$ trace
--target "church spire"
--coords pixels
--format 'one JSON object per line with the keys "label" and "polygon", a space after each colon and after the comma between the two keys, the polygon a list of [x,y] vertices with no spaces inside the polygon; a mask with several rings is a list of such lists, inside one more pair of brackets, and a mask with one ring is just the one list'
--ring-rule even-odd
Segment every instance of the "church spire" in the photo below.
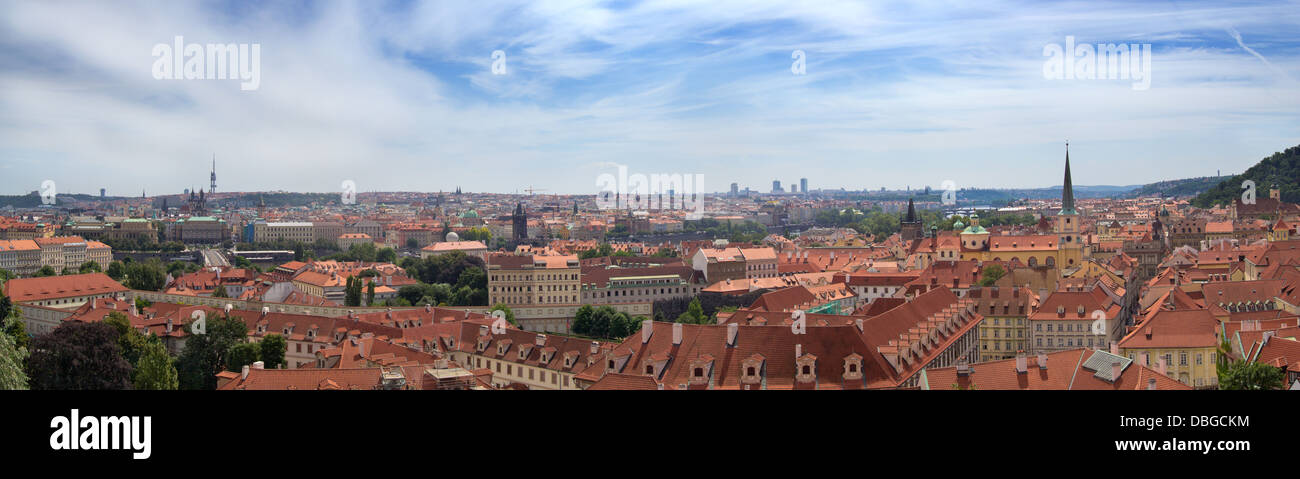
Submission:
{"label": "church spire", "polygon": [[1077,215],[1075,208],[1071,174],[1068,151],[1068,139],[1066,145],[1066,158],[1062,197],[1062,208],[1059,214],[1064,215]]}
{"label": "church spire", "polygon": [[916,214],[913,199],[909,197],[908,208],[905,222],[912,223],[916,222]]}

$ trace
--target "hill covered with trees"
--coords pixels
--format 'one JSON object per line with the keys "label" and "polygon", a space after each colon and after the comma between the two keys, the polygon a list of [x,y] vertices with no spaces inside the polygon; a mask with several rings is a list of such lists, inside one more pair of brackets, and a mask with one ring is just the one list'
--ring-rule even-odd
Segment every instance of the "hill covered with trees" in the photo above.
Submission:
{"label": "hill covered with trees", "polygon": [[1244,172],[1220,182],[1215,186],[1192,200],[1192,204],[1198,207],[1207,208],[1214,205],[1223,205],[1231,203],[1235,199],[1240,198],[1243,192],[1242,184],[1247,180],[1255,181],[1257,197],[1267,197],[1270,188],[1275,185],[1279,187],[1282,201],[1295,203],[1300,201],[1300,145],[1274,154],[1264,159]]}

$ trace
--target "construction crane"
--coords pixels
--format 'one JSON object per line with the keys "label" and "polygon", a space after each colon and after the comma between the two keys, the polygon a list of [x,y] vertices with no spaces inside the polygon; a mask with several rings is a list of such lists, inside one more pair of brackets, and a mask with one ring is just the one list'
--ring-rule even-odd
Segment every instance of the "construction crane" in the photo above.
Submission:
{"label": "construction crane", "polygon": [[549,191],[546,189],[539,189],[531,186],[529,187],[524,189],[524,191],[528,193],[531,197],[532,196],[534,192],[543,191]]}

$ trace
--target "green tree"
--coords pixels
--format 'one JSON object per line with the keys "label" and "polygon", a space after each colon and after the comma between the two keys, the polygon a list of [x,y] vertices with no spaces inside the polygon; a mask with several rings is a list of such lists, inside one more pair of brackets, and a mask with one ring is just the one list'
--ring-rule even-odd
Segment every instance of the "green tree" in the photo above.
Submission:
{"label": "green tree", "polygon": [[164,286],[166,274],[165,269],[161,261],[155,258],[144,262],[135,261],[126,266],[126,285],[128,288],[145,291],[160,291]]}
{"label": "green tree", "polygon": [[705,324],[709,322],[708,317],[704,312],[698,297],[695,297],[688,306],[687,310],[677,317],[676,322],[694,324]]}
{"label": "green tree", "polygon": [[594,313],[594,308],[590,305],[582,305],[576,312],[571,328],[574,333],[581,335],[588,335],[591,327],[592,316]]}
{"label": "green tree", "polygon": [[345,286],[345,297],[344,306],[360,306],[362,298],[361,295],[361,279],[354,276],[351,276],[347,278]]}
{"label": "green tree", "polygon": [[229,354],[227,359],[226,370],[237,372],[242,371],[242,367],[251,365],[255,362],[260,360],[261,349],[259,344],[248,342],[234,344],[229,350]]}
{"label": "green tree", "polygon": [[176,390],[179,386],[178,373],[173,360],[160,340],[154,336],[150,336],[150,340],[146,343],[138,364],[134,372],[135,377],[133,381],[135,389],[142,390]]}
{"label": "green tree", "polygon": [[121,281],[125,276],[125,267],[121,261],[112,261],[109,266],[106,272],[108,276],[116,281]]}
{"label": "green tree", "polygon": [[1219,374],[1219,389],[1226,390],[1274,390],[1283,388],[1285,379],[1283,371],[1279,368],[1267,364],[1250,361],[1239,360],[1230,363]]}
{"label": "green tree", "polygon": [[37,277],[49,277],[57,275],[57,273],[51,265],[45,265],[36,272],[34,276]]}
{"label": "green tree", "polygon": [[375,281],[367,281],[366,289],[365,302],[366,305],[369,306],[374,304],[375,290]]}
{"label": "green tree", "polygon": [[986,287],[992,286],[1006,274],[1006,270],[1000,265],[996,264],[992,264],[985,267],[982,272],[982,278],[980,281],[980,285]]}
{"label": "green tree", "polygon": [[284,336],[277,334],[271,334],[264,337],[260,344],[260,356],[265,368],[270,369],[278,369],[287,363],[285,357],[287,350],[287,342]]}
{"label": "green tree", "polygon": [[[26,348],[17,345],[11,336],[4,334],[0,334],[0,390],[24,390],[28,388],[28,378],[24,370],[24,363],[28,354]],[[7,321],[14,321],[12,318]]]}
{"label": "green tree", "polygon": [[97,262],[93,261],[87,261],[80,265],[79,269],[79,273],[84,274],[96,272],[102,272],[101,266]]}
{"label": "green tree", "polygon": [[122,356],[134,369],[138,364],[139,360],[149,340],[141,333],[132,327],[128,317],[120,311],[112,311],[104,319],[104,323],[114,328],[117,333],[117,342]]}
{"label": "green tree", "polygon": [[131,389],[131,365],[122,357],[117,339],[118,334],[114,327],[103,322],[87,323],[69,320],[50,332],[36,337],[32,343],[32,352],[28,358],[26,371],[31,389],[87,390],[110,389]]}
{"label": "green tree", "polygon": [[217,285],[214,289],[212,297],[217,298],[229,298],[229,295],[224,285]]}
{"label": "green tree", "polygon": [[228,316],[214,318],[207,318],[206,334],[194,334],[192,323],[186,325],[185,330],[188,335],[185,343],[185,347],[177,361],[177,367],[181,389],[216,389],[216,375],[225,369],[230,350],[234,345],[244,343],[247,335],[247,327],[241,320]]}
{"label": "green tree", "polygon": [[519,324],[516,320],[513,312],[510,307],[503,303],[498,303],[489,310],[489,314],[492,311],[503,311],[505,315],[508,322],[512,325],[517,326],[518,328]]}

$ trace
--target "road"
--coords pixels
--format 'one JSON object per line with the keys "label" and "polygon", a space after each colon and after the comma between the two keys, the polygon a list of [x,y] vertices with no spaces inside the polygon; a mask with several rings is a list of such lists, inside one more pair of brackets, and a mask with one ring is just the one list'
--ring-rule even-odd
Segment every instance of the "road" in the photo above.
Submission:
{"label": "road", "polygon": [[223,254],[216,250],[210,249],[205,249],[201,251],[204,259],[205,267],[211,267],[215,266],[228,267],[230,264]]}

